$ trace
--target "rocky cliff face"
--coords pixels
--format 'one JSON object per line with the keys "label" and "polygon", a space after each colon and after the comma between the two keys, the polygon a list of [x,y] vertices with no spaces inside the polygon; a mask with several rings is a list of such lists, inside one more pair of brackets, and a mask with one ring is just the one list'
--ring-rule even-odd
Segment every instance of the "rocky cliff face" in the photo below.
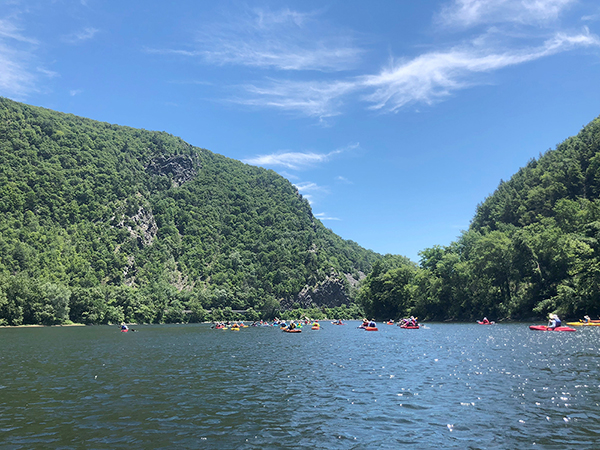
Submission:
{"label": "rocky cliff face", "polygon": [[[342,281],[341,276],[345,277],[351,286],[355,286],[360,281],[355,279],[349,274],[340,275],[333,273],[315,286],[305,286],[300,293],[297,294],[294,299],[280,301],[282,308],[287,309],[294,307],[306,308],[319,307],[334,308],[351,302],[344,282]],[[365,274],[362,274],[363,279]]]}
{"label": "rocky cliff face", "polygon": [[153,175],[161,175],[170,177],[172,182],[175,187],[179,187],[186,182],[191,180],[198,172],[199,167],[194,158],[188,155],[176,155],[168,158],[160,155],[151,160],[149,164],[146,166],[146,170]]}

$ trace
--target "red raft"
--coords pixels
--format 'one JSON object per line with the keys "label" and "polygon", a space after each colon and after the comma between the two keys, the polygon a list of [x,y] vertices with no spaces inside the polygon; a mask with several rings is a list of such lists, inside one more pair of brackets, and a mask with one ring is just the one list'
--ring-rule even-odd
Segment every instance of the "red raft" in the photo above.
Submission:
{"label": "red raft", "polygon": [[564,326],[554,328],[554,329],[544,325],[535,325],[529,326],[530,331],[531,330],[544,331],[559,331],[574,332],[577,330],[575,329],[570,327]]}

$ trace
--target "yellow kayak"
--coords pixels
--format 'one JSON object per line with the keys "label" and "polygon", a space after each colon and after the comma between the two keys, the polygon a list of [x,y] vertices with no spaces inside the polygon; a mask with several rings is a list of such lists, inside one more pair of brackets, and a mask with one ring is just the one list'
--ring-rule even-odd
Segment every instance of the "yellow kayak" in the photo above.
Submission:
{"label": "yellow kayak", "polygon": [[600,326],[600,323],[588,322],[589,323],[583,322],[567,322],[567,325],[572,326]]}

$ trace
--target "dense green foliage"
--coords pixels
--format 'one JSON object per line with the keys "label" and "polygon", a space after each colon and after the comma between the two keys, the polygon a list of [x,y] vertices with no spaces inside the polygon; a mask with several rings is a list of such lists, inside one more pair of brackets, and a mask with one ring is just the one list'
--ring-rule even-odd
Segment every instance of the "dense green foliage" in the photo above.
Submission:
{"label": "dense green foliage", "polygon": [[573,319],[588,314],[594,317],[600,315],[600,119],[595,119],[576,136],[569,138],[555,149],[531,161],[507,182],[501,182],[496,191],[479,206],[469,229],[448,247],[435,246],[421,252],[420,268],[407,262],[400,267],[376,266],[364,284],[360,297],[367,313],[382,318],[394,318],[411,314],[423,318],[438,320],[472,320],[486,316],[491,319],[525,319],[545,316],[551,311]]}
{"label": "dense green foliage", "polygon": [[[144,322],[173,322],[208,319],[206,310],[225,311],[252,309],[251,314],[275,315],[281,299],[292,299],[305,285],[312,286],[331,273],[354,275],[358,280],[360,272],[368,273],[379,256],[337,236],[312,216],[310,205],[289,182],[272,171],[250,166],[190,145],[173,135],[107,124],[21,104],[0,97],[0,324],[81,322],[85,323]],[[180,182],[172,172],[155,170],[161,161],[178,155],[191,162],[189,181]]]}

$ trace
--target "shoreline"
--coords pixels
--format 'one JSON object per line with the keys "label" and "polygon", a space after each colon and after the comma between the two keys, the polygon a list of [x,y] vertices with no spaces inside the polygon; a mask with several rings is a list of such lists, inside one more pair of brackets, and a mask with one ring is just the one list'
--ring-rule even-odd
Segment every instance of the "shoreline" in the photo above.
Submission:
{"label": "shoreline", "polygon": [[85,324],[74,323],[70,324],[64,324],[52,325],[34,324],[12,325],[1,325],[0,328],[30,328],[53,327],[83,327],[88,326]]}

